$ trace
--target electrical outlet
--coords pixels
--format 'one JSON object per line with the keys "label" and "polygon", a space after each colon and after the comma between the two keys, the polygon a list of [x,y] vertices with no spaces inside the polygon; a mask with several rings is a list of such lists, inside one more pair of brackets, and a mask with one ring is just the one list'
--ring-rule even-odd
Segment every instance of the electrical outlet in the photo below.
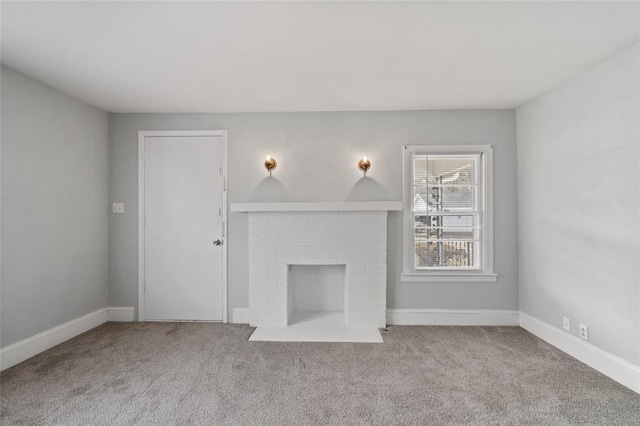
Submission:
{"label": "electrical outlet", "polygon": [[588,326],[584,324],[580,324],[579,335],[581,339],[587,340],[589,339],[588,334]]}
{"label": "electrical outlet", "polygon": [[123,214],[124,212],[124,204],[122,203],[113,203],[112,206],[112,212],[116,214]]}
{"label": "electrical outlet", "polygon": [[563,329],[568,332],[572,331],[571,330],[571,320],[567,317],[563,317]]}

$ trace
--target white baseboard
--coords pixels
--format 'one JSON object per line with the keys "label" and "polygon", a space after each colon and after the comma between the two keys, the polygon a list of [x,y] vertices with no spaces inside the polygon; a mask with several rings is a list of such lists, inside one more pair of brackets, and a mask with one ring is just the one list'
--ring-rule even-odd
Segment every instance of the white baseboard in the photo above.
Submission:
{"label": "white baseboard", "polygon": [[519,311],[511,310],[468,310],[446,309],[387,309],[387,324],[392,325],[435,325],[458,326],[519,326]]}
{"label": "white baseboard", "polygon": [[550,344],[614,380],[640,394],[640,367],[607,352],[575,336],[525,313],[520,312],[520,326]]}
{"label": "white baseboard", "polygon": [[[387,309],[387,324],[392,325],[458,325],[462,326],[466,325],[485,326],[519,326],[519,312],[514,310],[459,310],[437,309]],[[249,323],[249,308],[233,308],[233,323],[245,324]]]}
{"label": "white baseboard", "polygon": [[232,322],[238,324],[248,324],[249,322],[249,309],[247,308],[234,308],[233,311],[233,317]]}
{"label": "white baseboard", "polygon": [[15,343],[4,348],[0,349],[0,371],[4,370],[28,359],[40,353],[96,327],[108,321],[109,314],[107,308],[104,308],[70,321],[26,339]]}
{"label": "white baseboard", "polygon": [[135,307],[107,307],[108,317],[108,322],[133,322],[135,319]]}

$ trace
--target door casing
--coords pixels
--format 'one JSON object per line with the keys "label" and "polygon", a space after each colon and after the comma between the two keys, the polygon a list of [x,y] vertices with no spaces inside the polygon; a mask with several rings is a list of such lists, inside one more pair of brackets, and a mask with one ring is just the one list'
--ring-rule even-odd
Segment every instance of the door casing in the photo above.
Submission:
{"label": "door casing", "polygon": [[228,323],[228,273],[227,269],[228,243],[228,227],[227,212],[228,208],[227,195],[227,130],[185,130],[183,131],[138,131],[138,138],[138,310],[137,315],[138,321],[145,321],[145,193],[145,138],[150,137],[183,137],[196,136],[221,137],[223,146],[222,171],[222,288],[222,323]]}

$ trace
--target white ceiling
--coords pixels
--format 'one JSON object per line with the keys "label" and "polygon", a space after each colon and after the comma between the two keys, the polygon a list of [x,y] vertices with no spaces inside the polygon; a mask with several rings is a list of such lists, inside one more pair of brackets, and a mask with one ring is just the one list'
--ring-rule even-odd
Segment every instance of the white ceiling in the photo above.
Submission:
{"label": "white ceiling", "polygon": [[384,110],[483,108],[512,108],[540,94],[638,39],[638,2],[602,2],[513,2],[383,3],[375,2],[339,3],[153,2],[131,3],[103,2],[35,2],[9,3],[2,4],[2,63],[110,112],[206,112]]}

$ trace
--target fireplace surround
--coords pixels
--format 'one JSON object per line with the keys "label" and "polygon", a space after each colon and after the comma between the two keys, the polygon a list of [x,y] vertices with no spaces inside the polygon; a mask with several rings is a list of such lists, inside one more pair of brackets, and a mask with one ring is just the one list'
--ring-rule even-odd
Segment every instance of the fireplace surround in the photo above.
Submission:
{"label": "fireplace surround", "polygon": [[249,239],[249,324],[258,327],[288,327],[295,309],[294,298],[288,283],[291,268],[300,265],[344,265],[344,315],[346,325],[350,327],[386,327],[387,239],[387,211],[402,209],[400,202],[339,202],[335,203],[232,203],[231,211],[248,213]]}

